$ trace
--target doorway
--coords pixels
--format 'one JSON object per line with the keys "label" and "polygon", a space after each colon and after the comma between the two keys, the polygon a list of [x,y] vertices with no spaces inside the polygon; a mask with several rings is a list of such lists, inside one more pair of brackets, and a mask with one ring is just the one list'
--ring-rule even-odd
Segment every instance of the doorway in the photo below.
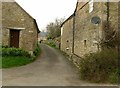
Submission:
{"label": "doorway", "polygon": [[11,28],[10,33],[10,47],[20,48],[19,47],[19,36],[20,30],[12,30]]}

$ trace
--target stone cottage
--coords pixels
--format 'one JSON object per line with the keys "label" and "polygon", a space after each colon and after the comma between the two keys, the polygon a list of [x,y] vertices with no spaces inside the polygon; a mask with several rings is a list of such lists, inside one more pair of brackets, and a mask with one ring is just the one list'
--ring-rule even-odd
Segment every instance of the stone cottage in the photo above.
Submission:
{"label": "stone cottage", "polygon": [[37,44],[38,37],[38,33],[40,32],[37,25],[36,20],[32,17],[21,7],[15,2],[2,2],[2,45],[6,46],[20,48],[24,49],[28,51],[32,54]]}
{"label": "stone cottage", "polygon": [[[114,36],[116,36],[119,30],[118,29],[118,18],[120,17],[118,14],[120,13],[119,9],[120,5],[120,3],[116,2],[94,2],[94,0],[90,0],[87,2],[81,2],[78,0],[76,6],[76,8],[71,18],[71,15],[61,26],[61,33],[62,31],[61,38],[61,50],[64,51],[70,55],[74,55],[78,57],[84,57],[84,55],[90,53],[95,52],[101,49],[101,48],[100,44],[101,40],[105,40],[106,38],[106,33],[105,31],[109,32],[110,31],[112,35],[106,40],[106,42],[111,40]],[[70,53],[71,52],[73,53]]]}

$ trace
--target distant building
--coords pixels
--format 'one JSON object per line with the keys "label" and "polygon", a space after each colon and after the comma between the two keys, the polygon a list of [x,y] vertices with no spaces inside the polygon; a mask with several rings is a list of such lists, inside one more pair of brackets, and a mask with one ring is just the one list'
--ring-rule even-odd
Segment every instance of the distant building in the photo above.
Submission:
{"label": "distant building", "polygon": [[[70,16],[61,26],[61,50],[64,51],[70,55],[75,55],[80,57],[84,57],[85,54],[89,54],[90,53],[95,52],[101,49],[101,47],[99,43],[100,41],[105,39],[106,34],[105,33],[106,30],[111,31],[112,35],[107,41],[109,41],[113,37],[119,32],[118,27],[119,23],[118,20],[120,16],[120,3],[116,2],[94,2],[94,0],[89,0],[89,2],[79,2],[79,0],[78,0],[75,11],[74,11],[73,15]],[[107,25],[107,24],[109,24],[109,29]]]}
{"label": "distant building", "polygon": [[38,38],[38,33],[40,32],[37,25],[36,20],[29,15],[26,11],[15,2],[2,2],[2,45],[12,47],[20,48],[24,49],[28,51],[32,54],[37,44]]}
{"label": "distant building", "polygon": [[47,32],[41,32],[38,36],[38,41],[40,41],[38,42],[43,41],[47,40]]}

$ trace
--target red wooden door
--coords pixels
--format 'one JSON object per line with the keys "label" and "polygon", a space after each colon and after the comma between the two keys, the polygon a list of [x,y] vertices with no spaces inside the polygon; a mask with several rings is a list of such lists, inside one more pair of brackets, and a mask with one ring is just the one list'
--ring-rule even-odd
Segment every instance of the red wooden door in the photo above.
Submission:
{"label": "red wooden door", "polygon": [[10,47],[20,48],[19,47],[19,32],[21,31],[17,30],[10,30]]}

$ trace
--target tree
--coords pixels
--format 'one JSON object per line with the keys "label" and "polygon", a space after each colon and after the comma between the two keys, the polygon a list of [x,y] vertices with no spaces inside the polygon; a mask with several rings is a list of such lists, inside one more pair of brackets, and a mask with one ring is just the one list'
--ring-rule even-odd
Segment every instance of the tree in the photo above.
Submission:
{"label": "tree", "polygon": [[118,47],[119,43],[120,45],[120,39],[119,41],[120,37],[118,34],[117,30],[116,29],[115,30],[110,21],[108,22],[104,21],[106,22],[103,22],[103,27],[104,33],[103,31],[104,35],[104,39],[102,39],[100,44],[101,44],[102,47],[113,48]]}
{"label": "tree", "polygon": [[48,34],[47,38],[49,39],[53,39],[59,37],[61,34],[61,28],[60,27],[64,20],[63,18],[59,19],[55,19],[55,22],[51,22],[47,25],[46,29],[47,29]]}

